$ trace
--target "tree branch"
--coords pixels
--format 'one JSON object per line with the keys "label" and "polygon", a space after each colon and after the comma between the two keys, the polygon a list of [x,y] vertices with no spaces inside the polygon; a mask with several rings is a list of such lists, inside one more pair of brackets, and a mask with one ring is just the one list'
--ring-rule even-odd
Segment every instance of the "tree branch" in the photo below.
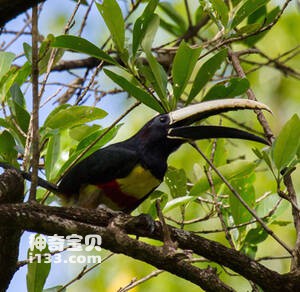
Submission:
{"label": "tree branch", "polygon": [[[5,291],[8,287],[11,280],[17,268],[17,264],[19,249],[19,242],[22,232],[20,228],[13,222],[7,221],[0,224],[0,276],[1,279],[0,284],[0,291]],[[14,170],[7,170],[4,174],[0,175],[0,204],[13,203],[21,202],[23,198],[24,190],[24,185],[22,176]]]}
{"label": "tree branch", "polygon": [[[146,237],[163,241],[162,229],[159,222],[154,222],[149,229],[149,221],[140,220],[140,217],[135,217],[106,209],[90,210],[79,208],[64,208],[25,204],[0,205],[0,224],[8,222],[16,224],[21,228],[28,230],[50,235],[57,234],[65,235],[76,233],[83,236],[92,233],[96,233],[102,236],[102,247],[116,253],[122,253],[134,258],[148,263],[160,269],[165,270],[190,281],[209,291],[212,287],[215,291],[228,291],[230,288],[221,284],[214,271],[210,270],[201,270],[191,265],[188,260],[184,260],[176,254],[166,255],[161,247],[155,247],[127,236],[127,234],[133,234],[142,237]],[[282,275],[263,266],[238,251],[226,247],[218,243],[201,237],[187,231],[168,226],[173,241],[178,243],[178,247],[185,250],[191,250],[195,253],[219,264],[227,267],[259,285],[264,291],[295,291],[300,284],[300,277],[296,272]]]}

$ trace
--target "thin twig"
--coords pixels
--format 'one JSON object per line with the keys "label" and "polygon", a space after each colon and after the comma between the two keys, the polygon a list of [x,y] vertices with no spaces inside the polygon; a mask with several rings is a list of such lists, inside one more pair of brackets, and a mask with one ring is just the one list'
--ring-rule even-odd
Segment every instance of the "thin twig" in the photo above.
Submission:
{"label": "thin twig", "polygon": [[232,186],[229,182],[223,175],[211,162],[205,155],[199,147],[192,141],[191,140],[190,145],[196,149],[196,150],[211,167],[222,180],[228,188],[232,193],[241,203],[256,220],[257,220],[270,236],[271,236],[285,249],[292,255],[293,254],[293,250],[274,233],[265,223],[256,213],[253,209],[251,209],[244,199],[240,196],[240,195]]}
{"label": "thin twig", "polygon": [[99,266],[104,262],[110,258],[115,254],[113,253],[111,253],[103,259],[100,263],[97,263],[93,265],[89,268],[85,265],[82,269],[77,276],[57,290],[57,292],[67,291],[66,290],[66,288],[75,282],[79,280],[85,275],[92,270]]}
{"label": "thin twig", "polygon": [[36,197],[36,190],[38,183],[38,174],[39,152],[39,106],[38,83],[39,72],[38,63],[38,5],[32,7],[32,74],[31,72],[32,78],[32,102],[33,106],[32,115],[32,144],[31,142],[32,148],[32,176],[29,198],[30,201],[35,201]]}
{"label": "thin twig", "polygon": [[118,288],[118,292],[124,292],[128,291],[141,284],[153,278],[158,276],[160,274],[164,272],[164,270],[155,270],[146,276],[138,280],[134,280],[124,287],[119,289]]}

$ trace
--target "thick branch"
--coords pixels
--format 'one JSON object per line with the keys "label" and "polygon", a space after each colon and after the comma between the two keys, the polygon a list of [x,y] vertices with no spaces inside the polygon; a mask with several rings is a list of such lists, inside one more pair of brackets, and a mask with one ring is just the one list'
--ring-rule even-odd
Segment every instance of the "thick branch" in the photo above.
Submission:
{"label": "thick branch", "polygon": [[[0,286],[0,291],[5,291],[8,287],[11,280],[16,270],[16,266],[18,258],[19,246],[19,242],[21,234],[20,228],[13,222],[7,222],[0,223],[0,279],[1,277]],[[24,190],[24,186],[23,179],[19,173],[13,170],[8,170],[0,176],[0,204],[10,203],[14,203],[21,202],[23,198]]]}
{"label": "thick branch", "polygon": [[[191,274],[187,275],[186,273],[189,269],[181,261],[177,262],[173,256],[170,262],[167,256],[161,254],[161,250],[143,244],[139,241],[132,239],[125,244],[118,241],[127,237],[123,234],[120,239],[116,238],[112,238],[112,231],[116,237],[115,230],[107,230],[111,221],[118,217],[118,230],[131,234],[160,240],[164,239],[159,221],[154,223],[153,229],[147,227],[148,222],[137,221],[129,215],[111,211],[105,209],[95,210],[87,210],[79,208],[63,208],[23,204],[16,204],[14,205],[4,205],[0,206],[0,222],[14,222],[20,227],[29,230],[52,235],[56,233],[64,235],[72,233],[77,233],[83,235],[97,231],[103,238],[103,247],[117,253],[123,253],[134,258],[144,261],[153,265],[160,269],[166,270],[199,285],[199,279],[195,279],[195,272],[192,267]],[[198,236],[190,232],[178,229],[170,226],[170,230],[173,241],[178,243],[179,248],[191,250],[195,253],[217,263],[227,267],[259,285],[263,289],[267,291],[294,291],[300,284],[300,277],[293,273],[281,275],[274,271],[268,269],[262,265],[235,250],[226,247],[216,242]],[[198,270],[199,277],[208,270]]]}
{"label": "thick branch", "polygon": [[[210,268],[203,270],[194,266],[176,253],[170,254],[165,253],[163,247],[153,246],[132,238],[128,236],[123,228],[122,229],[116,224],[108,224],[108,219],[115,218],[119,213],[110,213],[105,210],[97,211],[79,209],[56,208],[43,206],[35,204],[30,205],[26,204],[17,204],[13,205],[0,206],[0,223],[13,222],[24,227],[28,230],[51,235],[57,233],[63,235],[73,234],[75,233],[84,236],[88,234],[99,234],[102,238],[102,247],[110,250],[116,253],[122,253],[153,265],[159,268],[170,272],[180,277],[188,280],[198,285],[207,291],[233,291],[232,289],[220,281],[216,274],[216,270]],[[131,222],[133,217],[123,214],[118,218],[117,222]],[[105,223],[105,227],[100,227],[101,220],[98,219],[104,219]],[[83,215],[85,223],[78,222]],[[91,224],[92,222],[97,224]]]}

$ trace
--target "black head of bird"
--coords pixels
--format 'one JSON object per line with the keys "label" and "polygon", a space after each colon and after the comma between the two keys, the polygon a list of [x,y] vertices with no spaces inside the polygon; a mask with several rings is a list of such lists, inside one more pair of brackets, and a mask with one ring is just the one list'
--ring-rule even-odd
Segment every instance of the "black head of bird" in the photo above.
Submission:
{"label": "black head of bird", "polygon": [[242,99],[225,99],[205,102],[193,105],[165,114],[158,115],[149,121],[133,136],[125,141],[110,145],[97,151],[77,164],[67,172],[58,186],[57,194],[69,205],[75,205],[88,208],[96,208],[102,204],[116,210],[131,211],[137,207],[150,193],[160,185],[167,169],[167,160],[169,155],[187,141],[211,138],[236,138],[268,144],[263,138],[241,130],[227,127],[215,126],[191,126],[194,122],[202,120],[210,116],[234,110],[251,109],[270,110],[266,105],[254,101]]}

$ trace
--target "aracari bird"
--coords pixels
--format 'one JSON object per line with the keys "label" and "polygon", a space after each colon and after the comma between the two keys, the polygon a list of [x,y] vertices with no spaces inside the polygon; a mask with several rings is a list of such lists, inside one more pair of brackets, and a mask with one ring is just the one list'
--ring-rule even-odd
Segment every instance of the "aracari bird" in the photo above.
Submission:
{"label": "aracari bird", "polygon": [[[190,126],[194,123],[217,114],[235,110],[250,109],[271,110],[265,105],[255,101],[243,99],[225,99],[204,102],[192,105],[167,113],[157,115],[149,121],[132,137],[124,141],[107,146],[98,150],[72,167],[62,178],[57,186],[39,178],[38,184],[48,189],[56,194],[68,205],[90,208],[95,208],[103,204],[112,209],[129,212],[133,210],[151,194],[162,182],[167,169],[167,160],[170,154],[177,150],[182,144],[188,141],[212,138],[236,138],[268,144],[265,139],[242,130],[229,127],[204,125]],[[30,175],[23,173],[25,178],[30,179]]]}

